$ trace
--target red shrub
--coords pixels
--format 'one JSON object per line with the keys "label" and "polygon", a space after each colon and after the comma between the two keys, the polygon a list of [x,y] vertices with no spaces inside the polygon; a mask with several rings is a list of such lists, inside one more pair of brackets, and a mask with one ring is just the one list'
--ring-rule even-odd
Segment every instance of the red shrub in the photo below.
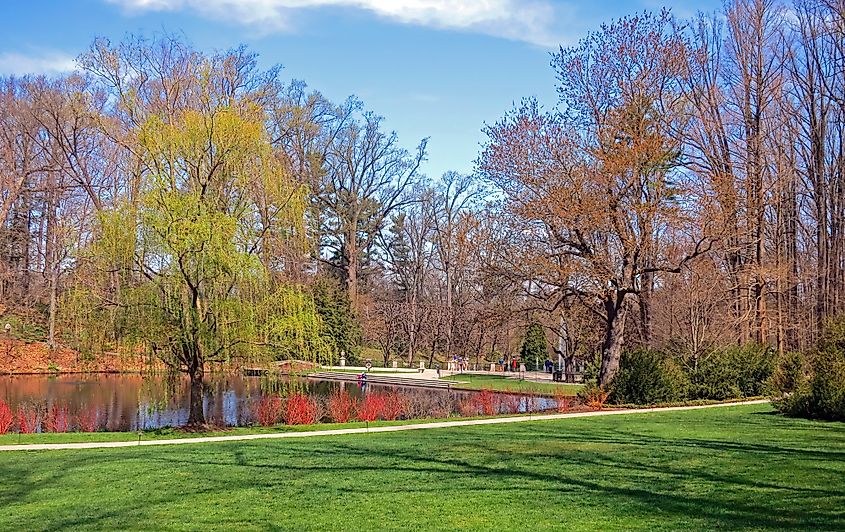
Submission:
{"label": "red shrub", "polygon": [[483,389],[480,393],[476,394],[475,399],[478,405],[478,409],[481,414],[488,416],[495,415],[497,412],[498,401],[495,393],[488,389]]}
{"label": "red shrub", "polygon": [[522,397],[515,395],[508,395],[501,399],[501,412],[511,414],[516,414],[520,412],[520,408],[522,403]]}
{"label": "red shrub", "polygon": [[39,418],[37,410],[30,408],[26,408],[20,407],[17,412],[18,425],[19,431],[22,434],[34,433],[38,431],[39,425]]}
{"label": "red shrub", "polygon": [[98,413],[95,407],[91,406],[83,410],[79,411],[75,417],[75,421],[77,429],[82,432],[95,432],[99,429],[98,420]]}
{"label": "red shrub", "polygon": [[555,398],[557,406],[557,412],[562,413],[568,412],[574,405],[574,399],[571,395],[566,395],[562,390],[555,393]]}
{"label": "red shrub", "polygon": [[358,408],[357,416],[360,421],[374,421],[379,418],[382,413],[384,406],[384,395],[377,393],[367,393]]}
{"label": "red shrub", "polygon": [[329,399],[328,405],[329,409],[329,415],[334,422],[345,423],[349,421],[355,417],[357,406],[357,400],[344,389],[337,389],[332,394]]}
{"label": "red shrub", "polygon": [[280,421],[282,412],[282,401],[280,397],[276,396],[263,396],[258,402],[254,404],[254,414],[256,419],[261,426],[270,426],[276,424]]}
{"label": "red shrub", "polygon": [[4,401],[0,400],[0,434],[5,434],[9,431],[14,421],[14,416],[9,406]]}
{"label": "red shrub", "polygon": [[[483,415],[495,415],[501,407],[507,408],[507,403],[503,404],[502,399],[495,393],[488,389],[484,389],[480,392],[474,393],[459,403],[459,410],[462,415],[468,417]],[[514,396],[506,396],[510,398]]]}
{"label": "red shrub", "polygon": [[469,397],[461,400],[458,406],[459,411],[462,417],[473,417],[479,414],[478,406],[476,402],[473,397]]}
{"label": "red shrub", "polygon": [[399,419],[406,412],[406,402],[400,394],[396,392],[383,395],[383,402],[381,414],[381,419],[390,421]]}
{"label": "red shrub", "polygon": [[609,394],[601,388],[596,386],[593,386],[582,391],[585,402],[589,407],[595,410],[601,410],[603,407],[607,399]]}
{"label": "red shrub", "polygon": [[55,404],[47,411],[47,415],[45,421],[45,427],[48,432],[61,433],[67,432],[69,427],[69,411],[67,405],[61,405]]}
{"label": "red shrub", "polygon": [[285,410],[285,422],[290,425],[304,425],[316,423],[316,418],[317,406],[315,401],[306,395],[301,393],[296,393],[288,397]]}

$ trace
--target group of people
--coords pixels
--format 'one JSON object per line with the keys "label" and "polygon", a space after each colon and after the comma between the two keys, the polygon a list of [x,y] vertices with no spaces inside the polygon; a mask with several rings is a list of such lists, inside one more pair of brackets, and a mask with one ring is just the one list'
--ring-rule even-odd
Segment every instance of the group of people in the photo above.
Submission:
{"label": "group of people", "polygon": [[516,357],[509,357],[507,356],[503,358],[500,358],[498,363],[501,368],[503,372],[513,371],[514,372],[518,371],[519,367],[519,363]]}
{"label": "group of people", "polygon": [[464,356],[453,355],[452,360],[451,370],[461,372],[468,371],[468,357]]}

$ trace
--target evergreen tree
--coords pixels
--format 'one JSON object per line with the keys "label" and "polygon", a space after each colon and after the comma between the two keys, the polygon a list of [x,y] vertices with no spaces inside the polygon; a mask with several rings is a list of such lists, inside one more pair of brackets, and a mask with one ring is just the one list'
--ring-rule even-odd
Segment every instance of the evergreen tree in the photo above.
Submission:
{"label": "evergreen tree", "polygon": [[542,326],[538,323],[534,322],[527,328],[520,352],[521,361],[526,364],[531,362],[544,361],[548,358],[548,349],[545,334]]}
{"label": "evergreen tree", "polygon": [[322,277],[314,283],[312,290],[317,312],[322,320],[323,332],[332,344],[334,357],[338,357],[342,351],[349,362],[357,359],[360,352],[362,333],[361,328],[354,315],[348,295],[341,287],[337,281],[331,278]]}

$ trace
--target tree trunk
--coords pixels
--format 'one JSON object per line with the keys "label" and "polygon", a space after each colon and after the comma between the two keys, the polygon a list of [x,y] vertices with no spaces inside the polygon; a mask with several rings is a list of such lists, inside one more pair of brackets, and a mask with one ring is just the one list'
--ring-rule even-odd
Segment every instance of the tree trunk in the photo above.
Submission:
{"label": "tree trunk", "polygon": [[204,373],[202,363],[196,363],[193,367],[189,369],[190,385],[190,406],[188,422],[188,426],[200,426],[205,425],[205,421],[203,403],[203,384]]}
{"label": "tree trunk", "polygon": [[639,297],[640,322],[642,330],[642,343],[645,348],[650,349],[653,347],[653,327],[652,320],[651,303],[654,281],[652,273],[646,273],[642,275],[642,285]]}
{"label": "tree trunk", "polygon": [[613,379],[618,371],[624,338],[624,332],[627,309],[624,294],[617,294],[605,303],[607,314],[607,321],[604,341],[602,347],[601,365],[598,385],[605,388]]}
{"label": "tree trunk", "polygon": [[447,311],[446,321],[445,356],[447,361],[450,361],[452,357],[453,321],[453,309],[452,286],[451,265],[449,261],[446,261],[444,269],[445,269],[446,285],[446,313]]}
{"label": "tree trunk", "polygon": [[359,261],[357,248],[353,245],[347,245],[347,262],[345,275],[349,299],[354,312],[358,310],[358,275]]}
{"label": "tree trunk", "polygon": [[56,337],[56,328],[57,306],[58,265],[54,263],[51,268],[49,292],[49,301],[48,346],[50,350],[54,350],[56,347],[55,335]]}

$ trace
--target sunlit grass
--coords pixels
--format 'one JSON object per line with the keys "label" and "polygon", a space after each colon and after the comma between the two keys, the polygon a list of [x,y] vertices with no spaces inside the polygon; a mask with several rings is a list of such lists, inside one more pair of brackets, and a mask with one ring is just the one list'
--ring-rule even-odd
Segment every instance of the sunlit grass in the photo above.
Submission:
{"label": "sunlit grass", "polygon": [[589,530],[845,529],[845,425],[790,419],[775,415],[767,404],[735,407],[390,433],[337,436],[304,440],[278,440],[77,451],[0,453],[0,530],[117,529],[223,529],[356,530],[360,529]]}

